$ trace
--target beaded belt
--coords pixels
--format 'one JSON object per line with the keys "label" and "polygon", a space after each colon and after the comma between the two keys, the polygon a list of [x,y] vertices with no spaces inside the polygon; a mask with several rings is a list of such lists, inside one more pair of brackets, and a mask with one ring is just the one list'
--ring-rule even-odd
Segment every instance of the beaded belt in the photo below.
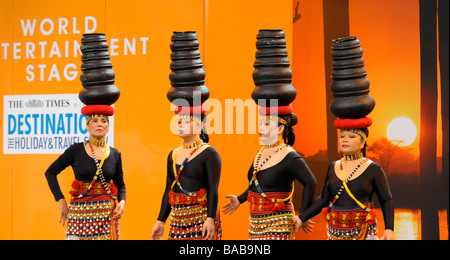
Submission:
{"label": "beaded belt", "polygon": [[[86,183],[75,179],[72,184],[71,186],[70,193],[74,197],[84,193],[88,188],[90,184],[91,183]],[[86,195],[103,195],[108,194],[108,193],[103,184],[95,182],[89,190]],[[114,196],[117,196],[117,189],[112,180],[110,181],[109,187],[111,191]]]}
{"label": "beaded belt", "polygon": [[[344,208],[333,206],[329,213],[324,208],[323,213],[327,219],[329,224],[332,226],[340,228],[342,227],[345,228],[359,227],[366,223],[370,224],[374,224],[376,219],[375,211],[371,211],[372,219],[368,220],[367,218],[368,214],[365,210],[359,207],[353,208]],[[373,203],[364,204],[369,208],[373,209]]]}
{"label": "beaded belt", "polygon": [[[263,197],[258,193],[253,192],[249,190],[247,200],[250,204],[250,208],[251,214],[268,214],[281,211],[288,210],[293,211],[292,203],[290,201],[284,202],[273,202],[270,200]],[[290,195],[290,192],[268,192],[266,193],[269,198],[273,198],[277,199],[281,198],[285,198]]]}
{"label": "beaded belt", "polygon": [[194,196],[189,196],[183,193],[178,193],[172,191],[172,189],[169,193],[169,203],[172,205],[185,205],[200,204],[203,208],[206,204],[207,200],[207,194],[205,190],[206,189],[201,189],[200,191],[196,193],[198,195]]}

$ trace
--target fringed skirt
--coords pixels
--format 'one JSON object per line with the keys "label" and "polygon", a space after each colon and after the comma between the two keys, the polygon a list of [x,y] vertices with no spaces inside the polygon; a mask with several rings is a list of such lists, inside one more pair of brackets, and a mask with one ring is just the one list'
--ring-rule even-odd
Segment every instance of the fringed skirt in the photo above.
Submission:
{"label": "fringed skirt", "polygon": [[[206,200],[200,202],[195,196],[188,196],[183,193],[176,193],[172,191],[169,194],[169,199],[171,206],[171,214],[169,234],[168,239],[171,240],[204,240],[205,237],[202,234],[203,225],[207,218],[207,213]],[[213,240],[222,240],[222,232],[220,212],[218,209],[215,220],[215,232]]]}
{"label": "fringed skirt", "polygon": [[[293,223],[292,219],[294,215],[294,209],[291,202],[280,202],[274,203],[260,195],[261,194],[249,191],[248,200],[250,203],[250,213],[249,236],[249,240],[287,240],[294,239],[293,235]],[[266,195],[270,198],[274,198],[281,199],[289,196],[291,192],[281,192],[277,193],[273,192],[271,193],[267,192]]]}
{"label": "fringed skirt", "polygon": [[[91,188],[86,195],[81,198],[72,198],[69,204],[68,221],[68,226],[66,232],[66,240],[117,240],[119,236],[119,222],[115,220],[112,220],[112,213],[115,208],[115,202],[107,192],[103,188],[102,183],[95,183]],[[89,183],[82,183],[78,182],[78,184],[73,184],[71,192],[73,196],[81,194],[85,191]]]}
{"label": "fringed skirt", "polygon": [[[328,240],[378,240],[377,234],[378,232],[375,211],[371,210],[371,219],[368,218],[368,213],[358,206],[353,208],[346,208],[333,206],[327,215],[327,208],[324,209],[323,213],[327,220],[327,232]],[[373,202],[365,205],[370,209],[373,208]]]}

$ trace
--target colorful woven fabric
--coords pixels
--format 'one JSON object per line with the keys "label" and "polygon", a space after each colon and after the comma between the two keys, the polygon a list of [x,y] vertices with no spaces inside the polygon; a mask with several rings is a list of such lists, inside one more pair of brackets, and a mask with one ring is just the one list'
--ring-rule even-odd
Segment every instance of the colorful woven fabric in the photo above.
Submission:
{"label": "colorful woven fabric", "polygon": [[[76,197],[85,192],[88,188],[90,184],[90,183],[81,182],[77,180],[74,180],[73,182],[69,193],[73,196]],[[94,183],[88,192],[87,195],[107,195],[107,191],[104,186],[99,181],[98,183]],[[111,181],[109,185],[109,186],[111,193],[115,196],[117,196],[117,189],[112,180]]]}
{"label": "colorful woven fabric", "polygon": [[[293,239],[293,223],[292,218],[294,215],[294,210],[291,202],[279,202],[275,203],[261,196],[260,194],[249,191],[248,200],[250,203],[250,213],[249,236],[249,240],[288,240]],[[286,198],[290,194],[289,192],[271,193],[265,193],[270,198]]]}
{"label": "colorful woven fabric", "polygon": [[[188,196],[183,193],[176,193],[171,191],[169,194],[169,201],[171,205],[171,216],[168,240],[203,240],[204,238],[202,231],[203,225],[207,218],[207,207],[201,206],[197,198],[198,197]],[[214,240],[222,240],[222,231],[220,214],[218,210],[215,220],[215,231]]]}
{"label": "colorful woven fabric", "polygon": [[[344,208],[333,206],[330,211],[327,215],[329,219],[327,225],[327,234],[329,240],[370,240],[377,239],[377,224],[375,216],[371,219],[367,220],[368,213],[360,207],[350,208]],[[370,208],[374,207],[372,203],[366,205]],[[373,215],[375,211],[372,210],[371,213]]]}
{"label": "colorful woven fabric", "polygon": [[[80,198],[72,198],[69,204],[68,225],[66,232],[66,239],[71,240],[114,240],[118,239],[119,233],[119,223],[111,218],[116,203],[111,198],[111,196],[106,193],[101,183],[95,183],[84,197]],[[72,187],[71,193],[75,194],[83,190],[87,184],[81,183],[78,190],[76,190]]]}

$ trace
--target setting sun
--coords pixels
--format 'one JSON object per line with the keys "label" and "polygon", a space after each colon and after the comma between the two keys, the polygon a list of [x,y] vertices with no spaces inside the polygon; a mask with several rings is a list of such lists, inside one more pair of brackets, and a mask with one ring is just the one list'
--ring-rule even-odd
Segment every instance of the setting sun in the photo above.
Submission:
{"label": "setting sun", "polygon": [[390,122],[387,128],[387,137],[391,142],[400,146],[408,146],[412,144],[415,140],[417,135],[417,129],[413,121],[408,118],[400,117],[395,119]]}

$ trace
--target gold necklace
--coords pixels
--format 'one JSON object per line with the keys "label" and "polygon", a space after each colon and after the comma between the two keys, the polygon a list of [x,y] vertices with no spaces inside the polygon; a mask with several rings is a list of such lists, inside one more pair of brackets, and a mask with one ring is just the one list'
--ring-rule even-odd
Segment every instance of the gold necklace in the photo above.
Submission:
{"label": "gold necklace", "polygon": [[95,141],[91,139],[89,139],[89,143],[95,146],[100,147],[104,147],[106,144],[106,142],[100,141]]}
{"label": "gold necklace", "polygon": [[183,147],[186,149],[196,148],[201,146],[204,143],[203,140],[199,139],[201,140],[194,141],[196,142],[189,144],[185,144],[184,142]]}

